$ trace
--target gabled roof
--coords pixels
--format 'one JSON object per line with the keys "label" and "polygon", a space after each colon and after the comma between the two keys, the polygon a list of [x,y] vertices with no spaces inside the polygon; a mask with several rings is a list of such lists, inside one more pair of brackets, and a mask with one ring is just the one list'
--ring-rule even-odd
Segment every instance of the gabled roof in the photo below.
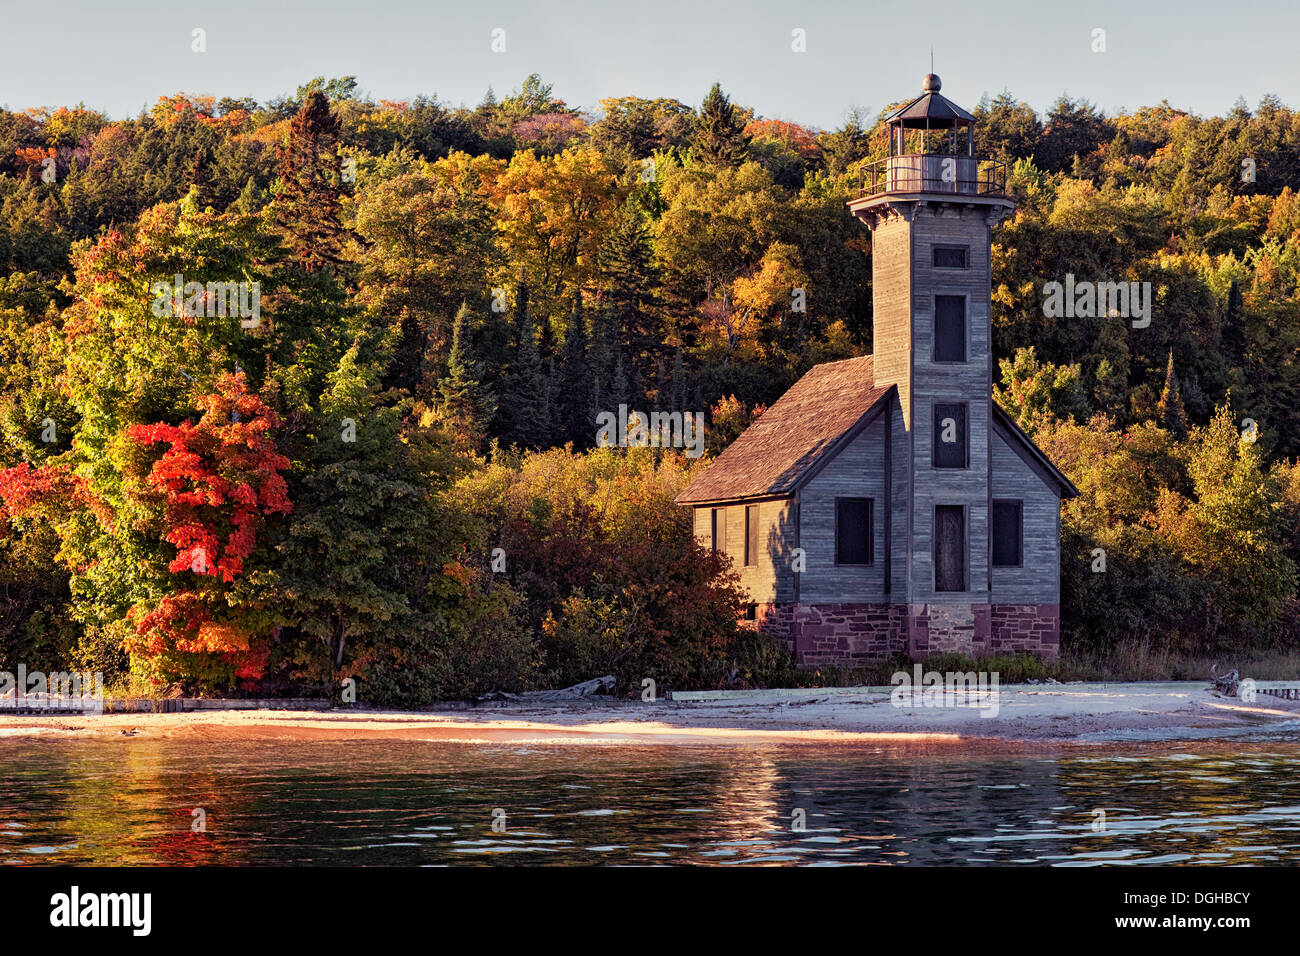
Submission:
{"label": "gabled roof", "polygon": [[[704,504],[792,494],[857,434],[859,428],[881,411],[894,386],[876,386],[872,355],[814,366],[752,424],[722,454],[675,499],[677,504]],[[1064,499],[1077,497],[1080,492],[997,403],[993,401],[993,426],[1022,460]]]}
{"label": "gabled roof", "polygon": [[875,386],[872,356],[815,365],[731,444],[724,452],[675,499],[678,504],[691,504],[790,494],[810,476],[820,462],[834,454],[860,423],[889,394],[893,386]]}
{"label": "gabled roof", "polygon": [[1012,449],[1047,483],[1056,485],[1060,497],[1064,499],[1077,497],[1081,494],[1075,485],[1063,474],[1037,446],[1034,442],[995,401],[991,403],[994,411],[993,424]]}

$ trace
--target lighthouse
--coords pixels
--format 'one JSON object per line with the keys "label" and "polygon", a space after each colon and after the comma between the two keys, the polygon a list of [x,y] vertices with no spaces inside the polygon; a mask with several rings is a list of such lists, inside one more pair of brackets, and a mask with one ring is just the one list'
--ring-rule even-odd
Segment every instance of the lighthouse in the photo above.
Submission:
{"label": "lighthouse", "polygon": [[885,118],[889,155],[861,167],[850,211],[870,229],[873,282],[873,354],[813,367],[676,499],[695,508],[695,531],[701,542],[732,557],[751,600],[744,619],[785,641],[801,666],[843,665],[905,651],[915,659],[942,652],[978,655],[1026,652],[1054,658],[1059,652],[1060,501],[1079,492],[992,398],[991,251],[994,229],[1016,206],[1006,190],[1006,165],[976,155],[976,118],[943,96],[938,75],[925,76],[920,94]]}

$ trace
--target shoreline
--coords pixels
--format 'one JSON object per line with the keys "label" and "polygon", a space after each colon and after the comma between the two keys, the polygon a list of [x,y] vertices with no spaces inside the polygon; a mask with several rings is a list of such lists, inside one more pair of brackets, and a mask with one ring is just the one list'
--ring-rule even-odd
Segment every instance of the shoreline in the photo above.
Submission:
{"label": "shoreline", "polygon": [[1260,694],[1252,703],[1219,696],[1202,681],[1157,683],[1012,685],[999,688],[995,715],[985,716],[972,707],[892,706],[888,688],[755,692],[742,698],[691,702],[580,698],[569,701],[519,699],[419,711],[336,709],[326,711],[242,709],[147,713],[9,715],[0,710],[0,738],[276,740],[294,741],[389,740],[468,743],[726,745],[784,743],[878,744],[894,742],[958,743],[971,740],[1051,744],[1195,740],[1281,732],[1300,732],[1300,702]]}

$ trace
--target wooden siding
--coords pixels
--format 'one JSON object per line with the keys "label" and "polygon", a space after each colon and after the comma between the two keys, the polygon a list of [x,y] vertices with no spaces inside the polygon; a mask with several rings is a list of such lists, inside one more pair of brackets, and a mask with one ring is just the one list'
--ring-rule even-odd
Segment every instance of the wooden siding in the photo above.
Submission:
{"label": "wooden siding", "polygon": [[[895,313],[876,317],[876,323],[910,321],[914,347],[911,366],[911,483],[912,565],[908,588],[910,603],[985,603],[989,598],[989,438],[991,427],[991,343],[989,291],[989,228],[984,209],[947,204],[926,206],[917,211],[910,224],[911,296],[895,306]],[[937,592],[935,586],[933,527],[936,505],[958,505],[964,507],[967,544],[966,592]],[[965,469],[936,469],[933,465],[933,414],[935,403],[967,403],[968,465]],[[966,298],[966,361],[961,363],[933,362],[934,311],[936,295],[957,295]],[[936,245],[965,245],[969,249],[967,269],[934,268],[932,248]],[[910,306],[910,317],[901,313]]]}
{"label": "wooden siding", "polygon": [[[839,454],[812,477],[800,492],[799,540],[806,553],[806,570],[800,582],[800,601],[811,604],[884,603],[887,599],[884,586],[885,564],[885,458],[884,453],[885,423],[883,415],[865,427]],[[838,566],[835,562],[835,501],[836,497],[873,499],[873,542],[874,564],[865,566]]]}
{"label": "wooden siding", "polygon": [[1022,501],[1022,565],[1018,567],[992,567],[992,601],[1001,604],[1059,604],[1059,536],[1058,523],[1060,502],[1055,490],[1046,484],[997,433],[993,437],[993,498]]}
{"label": "wooden siding", "polygon": [[[793,578],[791,567],[796,539],[793,501],[790,497],[738,503],[719,507],[726,515],[726,551],[751,602],[760,604],[789,602],[795,600]],[[745,524],[745,508],[756,505],[759,509],[758,550],[755,565],[744,566]],[[711,508],[707,506],[693,508],[695,534],[702,547],[711,545]]]}

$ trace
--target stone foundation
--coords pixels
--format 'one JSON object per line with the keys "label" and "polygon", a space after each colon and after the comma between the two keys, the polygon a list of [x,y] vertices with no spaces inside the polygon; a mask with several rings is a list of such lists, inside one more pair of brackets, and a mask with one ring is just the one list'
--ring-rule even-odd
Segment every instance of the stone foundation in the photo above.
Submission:
{"label": "stone foundation", "polygon": [[1029,605],[998,604],[990,607],[991,626],[987,643],[980,652],[991,655],[1013,654],[1021,652],[1033,653],[1054,661],[1060,655],[1060,612],[1058,604]]}
{"label": "stone foundation", "polygon": [[879,604],[758,604],[754,618],[740,623],[780,640],[794,656],[798,667],[840,666],[848,667],[903,651],[915,660],[939,653],[957,653],[972,657],[1029,652],[1051,660],[1059,657],[1059,605]]}

